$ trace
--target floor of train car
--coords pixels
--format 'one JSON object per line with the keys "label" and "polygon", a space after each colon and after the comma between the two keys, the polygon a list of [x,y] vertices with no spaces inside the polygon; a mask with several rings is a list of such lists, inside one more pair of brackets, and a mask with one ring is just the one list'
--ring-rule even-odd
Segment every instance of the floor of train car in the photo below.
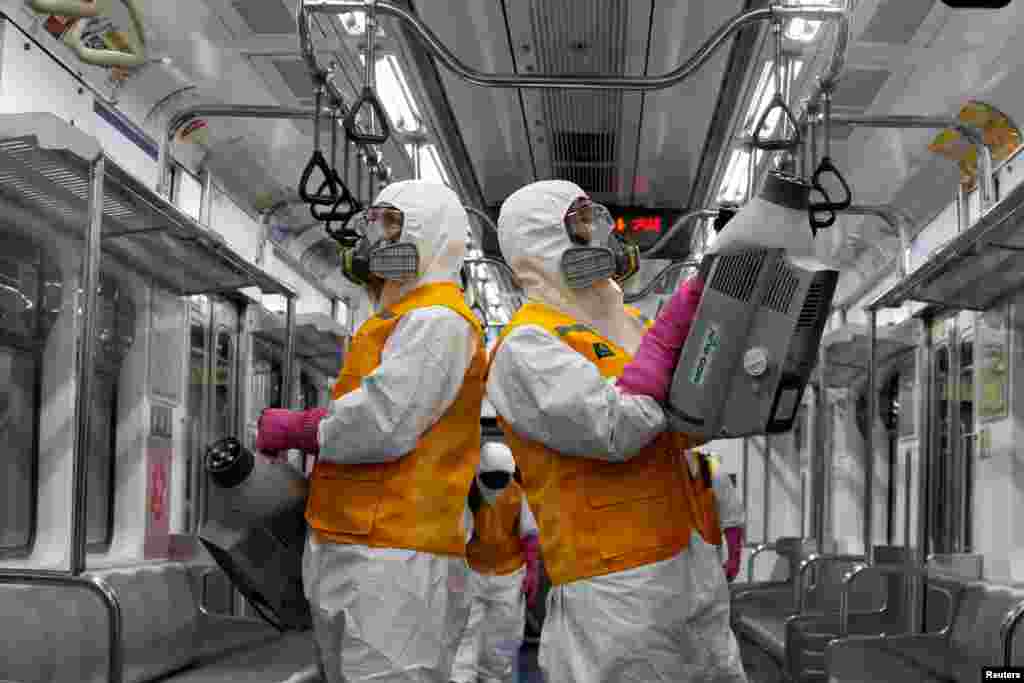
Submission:
{"label": "floor of train car", "polygon": [[[160,683],[223,683],[227,681],[246,681],[249,674],[258,672],[260,680],[287,681],[293,674],[310,666],[315,660],[315,648],[308,633],[294,633],[284,637],[289,641],[285,645],[283,654],[280,648],[258,648],[235,653],[221,660],[207,665],[176,673],[160,680]],[[540,671],[537,660],[538,645],[525,644],[521,649],[514,683],[546,683]]]}

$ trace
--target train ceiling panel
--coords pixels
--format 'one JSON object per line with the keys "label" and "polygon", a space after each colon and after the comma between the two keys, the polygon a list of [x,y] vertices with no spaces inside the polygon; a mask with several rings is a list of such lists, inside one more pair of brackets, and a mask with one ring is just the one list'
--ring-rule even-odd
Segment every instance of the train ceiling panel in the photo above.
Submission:
{"label": "train ceiling panel", "polygon": [[[694,200],[690,195],[715,113],[719,95],[725,84],[725,71],[735,39],[728,41],[699,69],[688,78],[670,88],[634,95],[642,100],[636,151],[635,171],[629,179],[627,204],[651,207],[680,208],[691,206]],[[650,16],[650,38],[646,63],[640,67],[649,75],[666,73],[687,59],[723,24],[751,4],[737,0],[706,2],[694,1],[672,3],[656,2]],[[743,73],[729,77],[743,78]]]}
{"label": "train ceiling panel", "polygon": [[260,35],[269,34],[288,34],[297,32],[294,16],[294,9],[289,9],[279,0],[260,0],[256,2],[249,0],[234,0],[230,3],[234,9],[242,18],[252,33]]}
{"label": "train ceiling panel", "polygon": [[858,40],[865,42],[896,44],[905,44],[912,40],[932,10],[936,0],[884,0],[880,4]]}
{"label": "train ceiling panel", "polygon": [[837,109],[855,110],[859,113],[868,109],[874,101],[892,73],[888,70],[874,69],[848,68],[844,72],[840,81],[833,94],[832,105]]}

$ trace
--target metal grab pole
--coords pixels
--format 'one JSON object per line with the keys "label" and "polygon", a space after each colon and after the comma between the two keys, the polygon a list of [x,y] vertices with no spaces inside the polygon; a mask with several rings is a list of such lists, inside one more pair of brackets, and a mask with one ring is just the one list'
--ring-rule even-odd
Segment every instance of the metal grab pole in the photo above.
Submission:
{"label": "metal grab pole", "polygon": [[675,221],[668,231],[663,234],[653,245],[641,251],[644,256],[651,258],[651,255],[657,253],[665,244],[670,243],[677,233],[680,232],[687,223],[694,218],[716,218],[718,215],[718,210],[714,209],[700,209],[684,213]]}
{"label": "metal grab pole", "polygon": [[295,296],[287,296],[285,352],[284,356],[283,379],[284,408],[297,409],[297,399],[294,387],[295,373],[296,331],[295,308]]}
{"label": "metal grab pole", "polygon": [[764,543],[769,543],[769,530],[771,498],[771,473],[769,468],[769,464],[771,459],[771,435],[764,435],[763,464],[763,501],[762,538]]}
{"label": "metal grab pole", "polygon": [[607,77],[564,75],[532,75],[487,73],[472,69],[458,59],[437,35],[432,32],[415,13],[385,0],[360,1],[356,0],[299,0],[298,19],[301,51],[312,76],[324,73],[317,62],[310,36],[308,12],[340,14],[352,11],[368,11],[372,6],[378,13],[387,14],[407,24],[438,61],[462,79],[479,86],[517,88],[615,90],[636,90],[640,91],[664,89],[683,81],[706,63],[715,52],[734,33],[748,25],[768,20],[782,21],[794,18],[821,20],[835,20],[846,16],[847,9],[828,5],[791,7],[776,5],[738,14],[717,29],[689,59],[668,73],[650,76],[617,76]]}
{"label": "metal grab pole", "polygon": [[881,128],[914,128],[937,129],[952,128],[957,130],[975,146],[978,153],[980,169],[978,173],[982,207],[986,209],[991,207],[995,200],[995,192],[993,163],[991,153],[984,141],[983,131],[977,127],[963,123],[956,118],[906,115],[887,115],[881,116],[869,115],[832,114],[832,122],[854,126]]}
{"label": "metal grab pole", "polygon": [[77,576],[85,570],[86,562],[88,462],[91,445],[91,425],[96,347],[97,307],[104,198],[105,158],[102,154],[91,163],[89,207],[90,223],[86,232],[81,276],[82,292],[78,306],[81,311],[81,325],[79,333],[76,381],[77,390],[75,412],[76,428],[72,472],[73,481],[72,504],[70,574]]}
{"label": "metal grab pole", "polygon": [[[170,194],[170,143],[179,128],[191,119],[199,117],[208,118],[220,117],[295,120],[307,120],[312,119],[316,110],[312,108],[304,108],[258,105],[197,105],[179,111],[170,118],[163,134],[159,140],[158,161],[157,193],[168,198]],[[332,110],[328,108],[321,108],[321,117],[328,117],[332,115]]]}
{"label": "metal grab pole", "polygon": [[[910,272],[910,253],[911,249],[913,220],[906,212],[896,206],[888,205],[852,205],[840,211],[848,214],[855,215],[874,216],[882,219],[894,230],[899,238],[901,253],[894,260],[902,279]],[[851,301],[848,296],[845,301]]]}
{"label": "metal grab pole", "polygon": [[873,560],[873,519],[874,515],[873,504],[874,480],[874,422],[877,409],[876,384],[877,360],[877,310],[869,307],[869,329],[870,333],[868,375],[868,392],[867,409],[868,413],[865,438],[864,491],[864,527],[863,532],[865,561],[870,565]]}
{"label": "metal grab pole", "polygon": [[[749,469],[749,437],[743,437],[742,442],[742,475],[743,479],[742,486],[742,498],[745,518],[749,518],[750,502]],[[763,538],[761,543],[765,542]]]}

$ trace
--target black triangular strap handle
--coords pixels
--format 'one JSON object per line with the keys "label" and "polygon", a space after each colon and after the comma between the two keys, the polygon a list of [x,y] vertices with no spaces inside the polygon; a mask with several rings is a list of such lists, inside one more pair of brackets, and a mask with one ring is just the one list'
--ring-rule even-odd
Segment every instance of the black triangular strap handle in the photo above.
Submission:
{"label": "black triangular strap handle", "polygon": [[[780,93],[776,93],[771,102],[759,118],[755,127],[752,144],[755,148],[767,151],[776,151],[793,150],[798,147],[801,141],[799,126],[792,112]],[[761,137],[761,132],[770,113],[776,109],[781,109],[785,117],[790,121],[793,131],[792,137],[767,140]]]}
{"label": "black triangular strap handle", "polygon": [[[351,198],[351,210],[347,213],[337,212],[333,218],[325,224],[325,233],[344,247],[355,247],[363,235],[347,227],[351,218],[360,212],[363,207],[359,199]],[[332,229],[331,224],[332,221],[337,221],[341,223],[341,228],[337,230]]]}
{"label": "black triangular strap handle", "polygon": [[846,180],[832,162],[828,156],[822,158],[818,167],[815,171],[812,177],[811,182],[813,188],[818,190],[828,198],[827,194],[820,183],[820,179],[823,174],[832,174],[837,178],[843,189],[845,194],[845,198],[837,202],[830,202],[825,206],[819,206],[818,209],[827,209],[835,211],[843,211],[849,208],[852,203],[852,192]]}
{"label": "black triangular strap handle", "polygon": [[340,177],[332,169],[333,182],[337,188],[336,198],[329,210],[322,212],[317,211],[318,204],[314,203],[310,206],[311,214],[316,220],[329,222],[336,221],[346,221],[353,215],[360,210],[361,206],[357,198],[353,195]]}
{"label": "black triangular strap handle", "polygon": [[[344,120],[345,129],[349,139],[357,144],[383,144],[389,139],[391,130],[387,114],[381,102],[372,89],[365,85],[361,95],[352,106]],[[379,123],[381,130],[379,134],[361,132],[356,123],[357,115],[365,105],[372,107],[376,119]]]}
{"label": "black triangular strap handle", "polygon": [[[816,235],[817,230],[830,227],[835,223],[836,217],[836,212],[826,191],[821,186],[812,186],[811,191],[816,191],[822,194],[825,198],[825,202],[810,202],[808,206],[808,214],[812,235]],[[817,216],[822,213],[828,213],[827,218],[821,218]]]}
{"label": "black triangular strap handle", "polygon": [[[301,199],[308,204],[323,206],[332,206],[338,201],[339,191],[337,184],[337,175],[327,162],[320,149],[314,151],[301,176],[299,182],[298,191]],[[310,182],[315,170],[320,170],[325,178],[315,192],[310,193]]]}

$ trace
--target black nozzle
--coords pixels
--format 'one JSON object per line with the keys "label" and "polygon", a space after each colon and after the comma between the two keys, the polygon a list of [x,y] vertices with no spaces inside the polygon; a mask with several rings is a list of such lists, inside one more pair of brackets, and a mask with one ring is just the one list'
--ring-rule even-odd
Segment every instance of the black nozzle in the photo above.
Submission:
{"label": "black nozzle", "polygon": [[222,488],[231,488],[238,485],[247,478],[254,468],[255,460],[253,453],[244,447],[238,439],[233,437],[227,437],[216,442],[207,449],[205,456],[205,466],[207,471],[216,484]]}

